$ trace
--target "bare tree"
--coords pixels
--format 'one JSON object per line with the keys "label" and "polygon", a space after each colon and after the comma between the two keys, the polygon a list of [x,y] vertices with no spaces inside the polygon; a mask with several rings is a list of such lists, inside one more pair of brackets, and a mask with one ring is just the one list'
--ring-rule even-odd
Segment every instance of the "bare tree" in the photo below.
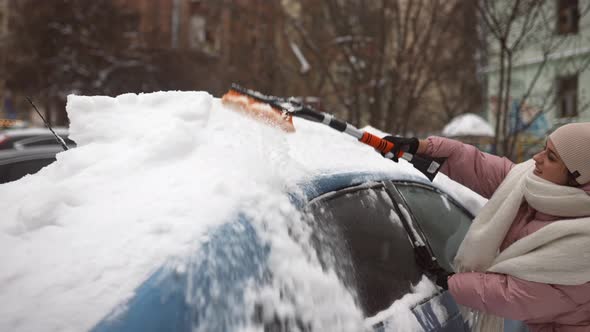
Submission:
{"label": "bare tree", "polygon": [[[49,112],[56,100],[63,99],[66,93],[91,90],[95,91],[102,86],[103,81],[108,78],[109,72],[121,67],[133,65],[137,60],[127,57],[122,57],[119,52],[126,47],[126,41],[120,32],[109,25],[114,22],[122,25],[127,18],[126,14],[119,12],[110,1],[100,0],[88,5],[82,1],[42,2],[27,0],[13,3],[10,31],[4,52],[11,55],[6,61],[4,70],[8,88],[31,96]],[[57,122],[63,122],[65,116],[61,112]]]}
{"label": "bare tree", "polygon": [[438,112],[432,112],[444,123],[448,123],[457,116],[464,113],[479,113],[483,108],[483,80],[477,70],[483,66],[482,50],[485,46],[482,42],[481,35],[477,28],[477,22],[475,2],[471,1],[461,1],[456,8],[456,23],[451,26],[447,40],[449,49],[453,50],[452,56],[442,58],[440,62],[440,69],[441,73],[434,82],[434,89]]}
{"label": "bare tree", "polygon": [[207,64],[208,60],[186,52],[164,48],[152,49],[138,47],[134,39],[138,32],[138,13],[121,7],[115,0],[98,0],[94,1],[76,0],[44,1],[20,0],[13,3],[10,31],[3,53],[9,54],[3,68],[7,87],[19,94],[29,95],[50,114],[54,110],[54,117],[46,113],[48,119],[54,119],[59,125],[67,122],[64,105],[66,95],[72,93],[94,95],[115,95],[127,92],[144,92],[157,90],[191,88],[199,72],[192,71],[196,62]]}
{"label": "bare tree", "polygon": [[364,1],[356,0],[330,0],[319,2],[311,0],[296,0],[301,8],[305,8],[305,15],[290,14],[291,37],[300,42],[311,57],[312,74],[307,76],[314,94],[320,95],[328,106],[340,111],[340,115],[356,124],[369,123],[389,131],[403,134],[421,128],[433,129],[431,111],[438,107],[438,97],[431,98],[435,82],[441,82],[450,62],[456,59],[456,53],[469,51],[457,43],[449,43],[450,39],[463,37],[454,35],[453,25],[461,21],[460,1],[418,0],[413,1],[395,0]]}
{"label": "bare tree", "polygon": [[279,40],[283,18],[280,2],[263,0],[231,1],[207,0],[207,23],[217,27],[218,35],[215,37],[220,39],[220,46],[218,58],[218,67],[209,71],[214,75],[218,83],[213,92],[217,94],[223,94],[234,82],[245,86],[257,89],[266,93],[281,94],[288,90],[284,87],[289,85],[289,81],[284,79],[281,67],[284,62],[281,56],[281,44]]}

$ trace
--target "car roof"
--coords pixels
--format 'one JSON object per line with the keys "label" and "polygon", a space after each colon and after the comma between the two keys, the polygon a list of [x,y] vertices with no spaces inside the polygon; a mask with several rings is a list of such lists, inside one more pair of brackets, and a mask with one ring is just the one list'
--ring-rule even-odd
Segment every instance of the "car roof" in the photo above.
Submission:
{"label": "car roof", "polygon": [[360,185],[366,183],[384,181],[405,181],[416,182],[428,185],[432,185],[425,177],[413,176],[398,172],[390,172],[368,171],[366,172],[339,172],[321,175],[300,183],[298,185],[303,191],[306,197],[306,201],[331,192],[340,190],[348,187]]}
{"label": "car roof", "polygon": [[64,149],[57,145],[48,146],[29,148],[21,150],[8,150],[0,151],[0,165],[29,160],[51,158]]}
{"label": "car roof", "polygon": [[[397,171],[388,172],[378,171],[368,171],[364,172],[336,172],[314,177],[305,181],[298,183],[298,187],[302,191],[298,193],[290,191],[290,196],[293,203],[300,207],[305,205],[318,197],[350,187],[366,185],[373,183],[384,181],[392,181],[398,183],[413,183],[432,188],[447,195],[447,197],[460,205],[462,209],[473,216],[478,212],[469,206],[473,204],[474,194],[463,192],[454,187],[450,187],[443,182],[438,181],[432,182],[424,177]],[[462,190],[470,190],[465,188]]]}

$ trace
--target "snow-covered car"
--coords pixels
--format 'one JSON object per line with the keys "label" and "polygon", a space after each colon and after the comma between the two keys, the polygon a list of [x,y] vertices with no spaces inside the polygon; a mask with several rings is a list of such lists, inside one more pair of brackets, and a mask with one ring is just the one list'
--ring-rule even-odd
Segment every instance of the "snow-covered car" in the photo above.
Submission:
{"label": "snow-covered car", "polygon": [[[327,270],[332,270],[351,293],[362,312],[367,330],[388,331],[390,326],[394,329],[419,327],[425,331],[464,331],[464,321],[451,297],[422,276],[424,271],[416,264],[414,249],[403,223],[409,224],[415,234],[425,234],[420,239],[428,242],[445,268],[451,269],[450,263],[472,219],[472,215],[451,197],[427,182],[393,177],[387,174],[369,173],[334,173],[300,184],[307,199],[295,203],[305,217],[302,221],[311,226],[311,240],[322,267]],[[137,290],[122,312],[118,310],[96,327],[93,331],[190,331],[194,329],[206,331],[231,331],[251,320],[270,331],[313,331],[313,320],[305,310],[283,312],[277,302],[261,297],[255,300],[255,310],[251,313],[237,309],[243,307],[248,287],[261,290],[273,288],[273,273],[269,265],[269,249],[246,214],[237,213],[233,219],[213,230],[202,250],[188,261],[186,266],[180,270],[163,267],[148,278]],[[280,290],[281,301],[297,308],[297,288]]]}
{"label": "snow-covered car", "polygon": [[[13,149],[22,149],[38,147],[59,145],[56,138],[50,130],[45,128],[24,128],[22,129],[9,129],[0,131],[0,150]],[[71,146],[75,143],[68,138],[68,132],[67,128],[59,127],[54,128],[55,133],[65,140],[66,145]]]}
{"label": "snow-covered car", "polygon": [[0,185],[0,266],[0,330],[15,331],[57,330],[76,331],[461,331],[466,325],[451,297],[426,278],[415,260],[415,247],[428,244],[444,268],[450,269],[451,260],[482,199],[439,173],[433,184],[407,162],[394,163],[354,139],[318,124],[294,118],[296,133],[287,134],[236,113],[205,92],[162,92],[147,94],[127,94],[116,97],[68,97],[69,134],[78,147],[56,154],[56,161],[30,177]]}

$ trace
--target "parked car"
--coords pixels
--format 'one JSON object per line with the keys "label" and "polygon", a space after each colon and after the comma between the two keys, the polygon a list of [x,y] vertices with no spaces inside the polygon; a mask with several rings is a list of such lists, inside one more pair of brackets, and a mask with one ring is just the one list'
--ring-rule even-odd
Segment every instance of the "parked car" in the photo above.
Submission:
{"label": "parked car", "polygon": [[[335,173],[316,178],[300,185],[306,195],[301,196],[293,195],[293,202],[304,214],[313,231],[312,241],[323,266],[335,268],[339,279],[354,293],[370,328],[376,331],[388,331],[397,321],[408,317],[395,317],[395,311],[387,312],[393,303],[412,293],[412,287],[421,281],[424,271],[416,264],[414,244],[410,240],[408,230],[428,244],[444,268],[451,270],[451,261],[473,218],[469,212],[449,195],[426,181],[373,173]],[[236,213],[236,217],[211,233],[208,241],[199,252],[199,257],[191,259],[190,273],[182,273],[162,267],[137,288],[134,297],[125,304],[123,310],[117,308],[96,326],[92,331],[226,331],[235,330],[234,323],[246,320],[260,320],[266,331],[309,331],[310,327],[304,315],[295,314],[289,320],[276,314],[272,320],[267,313],[278,309],[259,304],[266,320],[260,317],[244,317],[244,311],[232,309],[241,306],[248,283],[263,284],[273,282],[268,267],[268,249],[262,243],[256,229],[244,214]],[[409,308],[424,331],[460,331],[469,330],[453,299],[445,290],[419,295]],[[215,297],[212,284],[223,291],[223,296]]]}
{"label": "parked car", "polygon": [[51,145],[47,146],[28,148],[24,150],[0,150],[0,184],[15,181],[26,175],[35,173],[44,167],[50,164],[56,160],[56,154],[64,150],[58,145]]}
{"label": "parked car", "polygon": [[[11,149],[23,149],[33,147],[52,145],[59,145],[55,137],[48,128],[26,128],[24,129],[9,129],[0,131],[0,150]],[[68,138],[68,128],[58,127],[57,128],[53,128],[56,134],[63,138],[67,146],[73,146],[74,142]]]}
{"label": "parked car", "polygon": [[15,119],[4,118],[0,118],[0,130],[3,129],[10,129],[25,128],[29,125],[27,121]]}

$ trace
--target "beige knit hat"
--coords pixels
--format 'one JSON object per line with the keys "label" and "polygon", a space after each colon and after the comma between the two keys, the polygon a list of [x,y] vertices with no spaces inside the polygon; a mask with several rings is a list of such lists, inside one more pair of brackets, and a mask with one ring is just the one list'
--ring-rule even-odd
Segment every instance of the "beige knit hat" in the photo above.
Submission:
{"label": "beige knit hat", "polygon": [[580,185],[584,185],[590,181],[590,121],[583,123],[572,123],[560,127],[552,133],[549,137],[555,146],[558,153],[568,169],[574,176]]}

